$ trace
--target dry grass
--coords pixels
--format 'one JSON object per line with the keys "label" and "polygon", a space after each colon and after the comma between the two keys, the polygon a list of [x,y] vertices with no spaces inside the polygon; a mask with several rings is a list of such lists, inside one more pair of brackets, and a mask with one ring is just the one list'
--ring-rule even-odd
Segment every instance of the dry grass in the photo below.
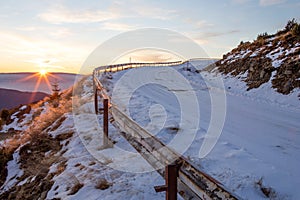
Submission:
{"label": "dry grass", "polygon": [[272,199],[276,198],[277,194],[276,196],[276,193],[273,188],[264,186],[263,183],[263,178],[260,178],[259,181],[258,181],[255,183],[264,195],[268,198]]}
{"label": "dry grass", "polygon": [[2,185],[5,181],[7,175],[7,171],[6,166],[7,162],[12,159],[12,152],[7,151],[4,147],[3,149],[0,149],[0,186],[2,186]]}
{"label": "dry grass", "polygon": [[68,195],[73,195],[77,193],[84,185],[80,183],[75,184],[73,187],[72,186],[70,193],[69,191]]}
{"label": "dry grass", "polygon": [[[63,94],[64,98],[60,98],[58,107],[54,107],[49,101],[46,112],[42,112],[41,106],[45,106],[45,102],[39,102],[30,106],[18,115],[28,114],[32,108],[37,112],[33,113],[34,117],[30,125],[27,130],[12,135],[10,139],[7,139],[2,149],[0,149],[0,185],[4,184],[7,174],[6,166],[8,161],[12,159],[12,155],[17,148],[24,144],[27,144],[20,148],[20,165],[25,174],[17,181],[20,182],[26,179],[35,177],[35,180],[19,186],[17,184],[8,191],[1,194],[0,199],[45,199],[48,190],[52,187],[53,183],[52,179],[53,175],[48,175],[49,167],[55,163],[60,158],[53,156],[49,157],[45,156],[45,153],[50,151],[54,153],[59,151],[61,148],[60,141],[68,138],[72,136],[74,132],[70,132],[63,134],[56,138],[51,138],[47,133],[49,125],[50,127],[54,122],[58,122],[52,127],[53,130],[58,128],[65,119],[65,117],[62,117],[64,113],[70,112],[72,108],[71,100],[72,90],[70,90]],[[64,162],[61,162],[56,173],[60,173],[64,171],[65,167]]]}
{"label": "dry grass", "polygon": [[97,189],[104,190],[108,189],[111,185],[112,187],[112,183],[109,183],[106,179],[102,178],[104,179],[99,179],[95,187]]}

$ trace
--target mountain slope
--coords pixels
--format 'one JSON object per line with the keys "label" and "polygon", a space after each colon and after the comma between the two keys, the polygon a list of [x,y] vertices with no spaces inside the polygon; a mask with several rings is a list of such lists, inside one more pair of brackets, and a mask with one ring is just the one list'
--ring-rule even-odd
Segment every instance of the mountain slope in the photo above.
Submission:
{"label": "mountain slope", "polygon": [[[114,143],[113,148],[105,149],[101,147],[103,140],[101,126],[103,120],[101,115],[95,116],[93,101],[93,88],[92,77],[87,77],[74,87],[72,96],[72,90],[64,91],[56,103],[49,97],[35,104],[19,107],[11,113],[11,123],[4,125],[2,131],[9,134],[9,138],[0,142],[0,199],[83,199],[87,197],[94,199],[164,199],[164,193],[155,193],[153,186],[164,184],[164,180],[155,171],[144,173],[133,173],[122,170],[118,167],[130,168],[133,172],[141,168],[139,157],[129,154],[120,153],[120,148],[135,153],[134,149],[130,146],[113,125],[109,124],[109,137]],[[201,119],[197,133],[191,145],[184,155],[196,165],[223,183],[227,187],[245,199],[298,199],[300,195],[299,191],[292,188],[299,183],[299,159],[296,159],[299,154],[299,128],[298,118],[300,110],[280,107],[272,103],[261,102],[255,95],[248,98],[227,88],[227,105],[228,109],[222,135],[211,153],[203,159],[198,158],[199,150],[209,127],[211,111],[210,93],[218,96],[221,90],[213,85],[214,73],[201,73],[207,82],[199,78],[199,72],[193,69],[187,70],[185,64],[171,68],[183,75],[191,84],[198,96],[201,110]],[[164,99],[165,93],[158,95],[153,92],[148,92],[156,85],[147,84],[148,89],[137,91],[131,98],[132,116],[138,122],[149,122],[147,113],[153,102],[150,97]],[[150,73],[151,67],[142,69],[133,69],[120,72],[103,74],[101,81],[112,93],[115,83],[126,73],[132,71],[143,74],[137,80],[142,81],[151,74],[161,79],[164,68],[156,74]],[[174,113],[168,113],[169,119],[162,130],[161,134],[153,129],[157,137],[172,137],[177,133],[167,128],[175,126],[182,113],[173,106]],[[155,114],[155,119],[159,121],[165,116],[160,108],[156,113],[157,107],[151,107]],[[289,96],[275,92],[289,102]],[[172,81],[174,87],[178,86],[178,82]],[[168,98],[168,103],[173,103],[172,99]],[[181,125],[179,132],[185,130]],[[166,105],[166,113],[170,109]],[[235,77],[230,80],[238,81]],[[156,90],[159,94],[162,90]]]}
{"label": "mountain slope", "polygon": [[266,33],[258,35],[257,39],[252,42],[241,42],[239,46],[222,57],[224,58],[215,63],[217,68],[221,73],[237,77],[246,82],[248,90],[259,87],[265,83],[269,82],[276,91],[283,94],[289,94],[295,89],[300,87],[300,32],[299,24],[293,21],[289,21],[285,29],[275,34],[269,35]]}
{"label": "mountain slope", "polygon": [[[72,89],[62,92],[61,96],[56,103],[50,98],[46,98],[42,101],[30,105],[30,109],[26,109],[29,105],[23,106],[17,109],[11,115],[13,122],[4,126],[2,131],[14,128],[7,139],[0,141],[0,199],[82,199],[86,198],[91,199],[164,199],[164,193],[156,193],[152,186],[163,184],[164,180],[155,172],[150,172],[142,174],[137,174],[115,170],[109,165],[117,162],[107,157],[107,152],[113,152],[114,148],[110,149],[101,149],[101,132],[96,128],[93,101],[92,77],[87,78],[78,83],[74,90],[76,95],[72,96]],[[111,124],[109,127],[111,138],[115,134],[120,138],[120,134]],[[92,145],[97,157],[89,151],[87,147]],[[79,128],[75,118],[79,118],[83,127]],[[128,158],[121,155],[124,163]],[[23,113],[22,110],[28,110]]]}
{"label": "mountain slope", "polygon": [[11,108],[19,106],[21,104],[27,104],[38,101],[44,98],[49,95],[45,93],[41,92],[23,92],[16,90],[0,88],[0,110],[4,108],[11,109]]}

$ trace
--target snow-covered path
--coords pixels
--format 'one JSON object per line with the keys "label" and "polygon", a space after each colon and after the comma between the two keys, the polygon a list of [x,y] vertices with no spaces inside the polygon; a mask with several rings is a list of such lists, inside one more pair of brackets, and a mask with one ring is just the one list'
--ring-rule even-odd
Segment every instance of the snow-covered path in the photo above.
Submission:
{"label": "snow-covered path", "polygon": [[[273,188],[282,195],[290,195],[287,199],[296,199],[300,197],[300,192],[294,188],[300,183],[299,179],[300,175],[299,169],[300,163],[300,136],[299,111],[279,107],[273,104],[259,103],[241,96],[227,95],[227,113],[224,128],[220,139],[215,148],[205,160],[216,159],[218,165],[225,166],[232,169],[241,175],[246,174],[251,174],[256,181],[260,178],[264,179],[266,185]],[[258,198],[254,196],[251,198]]]}
{"label": "snow-covered path", "polygon": [[[268,99],[264,101],[256,100],[255,95],[249,96],[234,92],[234,88],[227,92],[226,104],[227,108],[225,123],[221,136],[213,150],[203,159],[198,158],[199,151],[210,122],[211,102],[209,94],[214,93],[220,93],[219,89],[207,87],[200,75],[197,73],[183,70],[183,65],[175,69],[188,80],[194,90],[184,94],[192,98],[192,91],[196,94],[199,104],[199,110],[201,114],[198,131],[193,142],[184,155],[189,157],[192,161],[222,182],[240,196],[246,199],[266,199],[257,183],[261,178],[263,187],[271,188],[270,197],[277,199],[299,199],[300,191],[294,188],[300,184],[300,173],[299,169],[300,163],[300,109],[285,105],[279,106]],[[113,101],[125,111],[130,113],[131,117],[140,124],[155,134],[166,143],[170,142],[174,137],[174,133],[165,127],[175,127],[179,124],[182,112],[179,101],[175,95],[183,91],[182,81],[174,81],[174,74],[168,74],[169,70],[162,69],[156,73],[152,68],[143,68],[135,70],[135,77],[130,77],[130,73],[124,71],[112,74],[112,79],[104,81],[113,97]],[[122,88],[112,90],[126,75],[131,81],[122,82]],[[172,87],[171,89],[150,81],[154,78],[158,82],[163,79],[164,84]],[[177,133],[185,132],[187,127],[181,127]],[[130,99],[128,106],[124,99]],[[206,74],[209,79],[212,74]],[[185,92],[189,89],[185,88]]]}

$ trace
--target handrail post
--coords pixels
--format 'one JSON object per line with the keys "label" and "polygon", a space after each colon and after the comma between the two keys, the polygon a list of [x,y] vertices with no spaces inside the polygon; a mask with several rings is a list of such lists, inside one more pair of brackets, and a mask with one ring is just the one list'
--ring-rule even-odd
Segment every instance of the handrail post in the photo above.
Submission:
{"label": "handrail post", "polygon": [[156,192],[161,192],[165,191],[166,193],[166,200],[177,200],[177,185],[178,169],[178,165],[176,164],[170,164],[165,167],[165,180],[166,184],[162,186],[156,186],[154,187]]}
{"label": "handrail post", "polygon": [[98,90],[99,89],[95,88],[94,93],[94,100],[95,112],[97,116],[98,113]]}
{"label": "handrail post", "polygon": [[108,146],[108,99],[103,99],[103,111],[104,109],[103,116],[103,146],[106,146],[104,147]]}

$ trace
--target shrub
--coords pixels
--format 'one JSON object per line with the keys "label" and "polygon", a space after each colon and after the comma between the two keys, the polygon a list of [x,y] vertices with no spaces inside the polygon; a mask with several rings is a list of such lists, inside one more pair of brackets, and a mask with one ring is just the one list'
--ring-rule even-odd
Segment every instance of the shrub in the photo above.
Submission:
{"label": "shrub", "polygon": [[96,189],[105,190],[109,188],[111,185],[112,187],[112,183],[109,183],[106,179],[102,178],[98,180],[96,186],[95,187]]}
{"label": "shrub", "polygon": [[258,34],[257,39],[258,40],[263,39],[267,39],[269,35],[268,34],[267,32],[263,32],[265,33]]}
{"label": "shrub", "polygon": [[297,24],[297,23],[292,27],[291,31],[293,36],[298,37],[300,37],[300,24]]}
{"label": "shrub", "polygon": [[2,186],[2,185],[5,181],[7,174],[7,170],[6,166],[8,161],[12,159],[12,155],[13,151],[3,148],[1,149],[0,150],[0,186]]}
{"label": "shrub", "polygon": [[84,185],[80,183],[76,183],[78,184],[74,185],[68,195],[73,195],[77,193]]}
{"label": "shrub", "polygon": [[10,117],[10,114],[8,110],[7,109],[3,109],[1,112],[1,118],[3,121],[7,121]]}
{"label": "shrub", "polygon": [[285,27],[285,30],[288,31],[292,30],[295,25],[297,25],[297,23],[294,17],[293,19],[288,21]]}

